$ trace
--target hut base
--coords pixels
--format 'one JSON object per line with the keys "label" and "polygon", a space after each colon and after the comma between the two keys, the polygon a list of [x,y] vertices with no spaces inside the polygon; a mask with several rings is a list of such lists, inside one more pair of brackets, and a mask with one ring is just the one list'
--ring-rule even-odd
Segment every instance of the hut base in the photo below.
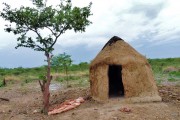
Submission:
{"label": "hut base", "polygon": [[151,102],[161,102],[162,100],[162,98],[161,97],[157,95],[158,96],[151,96],[141,97],[137,97],[125,98],[125,102],[132,103],[138,103]]}
{"label": "hut base", "polygon": [[141,103],[156,102],[161,102],[162,100],[162,98],[158,95],[154,96],[150,96],[140,97],[132,97],[128,98],[122,97],[115,98],[111,98],[107,100],[104,100],[96,98],[93,97],[93,99],[99,102],[103,102],[101,103],[107,102],[113,100],[114,102],[115,99],[120,102],[125,103]]}

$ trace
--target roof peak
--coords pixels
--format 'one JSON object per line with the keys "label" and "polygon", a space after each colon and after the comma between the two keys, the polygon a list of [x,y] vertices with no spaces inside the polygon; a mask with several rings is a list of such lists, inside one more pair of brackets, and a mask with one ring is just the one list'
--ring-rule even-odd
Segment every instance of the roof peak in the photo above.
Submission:
{"label": "roof peak", "polygon": [[113,36],[109,41],[113,41],[122,40],[124,39],[121,39],[121,38],[117,36]]}
{"label": "roof peak", "polygon": [[107,46],[111,46],[112,43],[114,43],[119,40],[124,40],[122,39],[121,38],[117,36],[113,36],[104,46],[102,49],[102,50]]}

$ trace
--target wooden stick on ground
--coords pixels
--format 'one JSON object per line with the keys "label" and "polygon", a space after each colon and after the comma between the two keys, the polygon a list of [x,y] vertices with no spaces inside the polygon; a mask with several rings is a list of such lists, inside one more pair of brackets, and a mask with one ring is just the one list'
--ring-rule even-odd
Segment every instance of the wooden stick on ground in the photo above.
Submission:
{"label": "wooden stick on ground", "polygon": [[7,98],[1,98],[0,96],[0,99],[6,101],[11,101]]}

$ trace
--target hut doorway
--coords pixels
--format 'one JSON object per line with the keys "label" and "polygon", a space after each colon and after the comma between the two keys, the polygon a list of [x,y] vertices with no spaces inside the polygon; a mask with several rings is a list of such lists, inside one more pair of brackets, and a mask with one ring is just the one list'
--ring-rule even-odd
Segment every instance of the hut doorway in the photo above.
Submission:
{"label": "hut doorway", "polygon": [[109,65],[108,73],[109,81],[109,97],[117,97],[124,96],[124,87],[122,81],[122,66],[120,65]]}

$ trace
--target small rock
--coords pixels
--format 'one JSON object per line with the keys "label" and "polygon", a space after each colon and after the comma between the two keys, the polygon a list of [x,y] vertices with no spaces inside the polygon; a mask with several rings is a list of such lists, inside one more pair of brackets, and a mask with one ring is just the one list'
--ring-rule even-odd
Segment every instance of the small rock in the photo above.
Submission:
{"label": "small rock", "polygon": [[73,115],[75,115],[74,111],[72,114]]}
{"label": "small rock", "polygon": [[110,110],[107,112],[112,112],[116,110]]}
{"label": "small rock", "polygon": [[20,112],[23,114],[27,114],[27,111],[23,110],[25,111]]}
{"label": "small rock", "polygon": [[174,93],[171,94],[174,96],[178,96],[178,94]]}
{"label": "small rock", "polygon": [[133,111],[129,108],[127,107],[123,107],[119,109],[119,111],[129,113]]}
{"label": "small rock", "polygon": [[37,113],[39,111],[35,110],[34,109],[33,113]]}
{"label": "small rock", "polygon": [[117,117],[112,117],[113,120],[121,120]]}
{"label": "small rock", "polygon": [[172,97],[172,95],[169,95],[169,97]]}
{"label": "small rock", "polygon": [[105,113],[100,113],[100,115],[105,115]]}
{"label": "small rock", "polygon": [[164,94],[169,92],[165,90],[159,90],[159,92]]}
{"label": "small rock", "polygon": [[171,96],[171,98],[176,98],[178,96]]}
{"label": "small rock", "polygon": [[5,113],[5,111],[0,111],[0,113]]}

